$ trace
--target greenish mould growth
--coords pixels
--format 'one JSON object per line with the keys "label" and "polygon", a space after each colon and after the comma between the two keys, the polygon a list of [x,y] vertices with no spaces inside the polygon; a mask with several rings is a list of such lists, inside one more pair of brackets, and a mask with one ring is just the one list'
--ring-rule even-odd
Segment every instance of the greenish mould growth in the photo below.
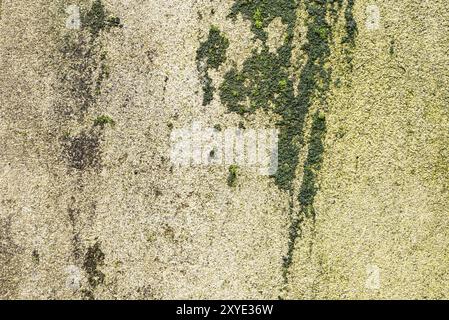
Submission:
{"label": "greenish mould growth", "polygon": [[332,36],[332,30],[326,19],[328,5],[326,1],[308,1],[306,7],[310,18],[307,22],[308,30],[306,36],[307,42],[302,49],[307,57],[306,63],[299,76],[298,96],[295,94],[291,64],[291,59],[293,47],[293,32],[296,22],[296,1],[236,1],[233,7],[231,17],[241,12],[245,18],[254,20],[256,15],[249,15],[260,7],[260,12],[267,13],[265,20],[269,23],[276,17],[280,17],[287,26],[287,34],[283,45],[274,53],[270,52],[266,42],[266,37],[257,30],[253,30],[256,35],[264,41],[261,52],[254,51],[252,55],[244,62],[242,71],[233,68],[224,76],[224,81],[220,87],[220,97],[222,102],[232,111],[242,115],[255,112],[259,107],[266,111],[270,110],[280,115],[281,119],[278,124],[280,129],[279,146],[279,168],[274,180],[281,189],[291,191],[298,162],[298,156],[303,140],[302,134],[305,119],[315,94],[320,93],[325,98],[324,92],[329,88],[330,71],[323,67],[330,54],[330,44]]}
{"label": "greenish mould growth", "polygon": [[97,126],[101,126],[102,128],[106,125],[108,124],[112,126],[115,126],[115,122],[110,116],[106,115],[100,115],[102,116],[98,116],[94,121],[94,125]]}
{"label": "greenish mould growth", "polygon": [[202,43],[197,51],[197,60],[200,61],[205,62],[208,68],[218,69],[222,63],[226,62],[226,51],[229,46],[229,40],[225,37],[216,26],[212,26],[210,29],[207,41]]}
{"label": "greenish mould growth", "polygon": [[[296,240],[300,233],[301,223],[305,218],[315,217],[313,202],[317,192],[316,183],[316,178],[321,167],[321,159],[324,151],[323,142],[325,138],[325,114],[320,110],[325,103],[327,93],[330,87],[332,70],[324,65],[329,59],[333,37],[333,27],[332,22],[328,22],[327,16],[331,8],[335,10],[334,1],[328,0],[316,0],[305,3],[309,17],[307,24],[307,42],[302,49],[307,54],[307,59],[300,76],[297,106],[305,111],[298,114],[289,121],[295,127],[303,131],[305,117],[311,107],[314,98],[317,94],[319,98],[319,108],[313,119],[308,154],[303,170],[303,179],[298,198],[301,210],[298,214],[292,214],[290,228],[288,250],[287,254],[284,258],[284,280],[287,281],[287,274],[292,261]],[[284,143],[289,141],[289,135]],[[282,142],[279,149],[282,150]]]}
{"label": "greenish mould growth", "polygon": [[212,26],[209,31],[208,39],[199,46],[196,56],[198,70],[201,76],[203,85],[203,106],[208,105],[213,100],[213,96],[215,89],[213,85],[212,80],[209,75],[209,69],[213,69],[217,70],[226,60],[226,52],[229,46],[229,41],[220,31],[216,26]]}
{"label": "greenish mould growth", "polygon": [[393,57],[395,53],[395,40],[393,37],[390,41],[389,53],[391,57]]}
{"label": "greenish mould growth", "polygon": [[314,217],[313,204],[314,198],[317,192],[316,183],[316,173],[321,170],[322,156],[324,152],[324,147],[323,143],[326,132],[326,124],[325,115],[321,112],[320,112],[314,116],[308,148],[308,153],[304,168],[304,175],[299,196],[299,203],[308,217]]}
{"label": "greenish mould growth", "polygon": [[[268,1],[264,0],[252,1],[243,1],[237,0],[231,10],[230,17],[234,18],[239,14],[252,21],[252,30],[256,37],[262,40],[263,44],[261,52],[254,51],[250,57],[243,63],[243,68],[240,72],[235,68],[231,69],[224,77],[224,81],[220,87],[220,96],[221,100],[229,110],[243,115],[254,112],[261,107],[265,111],[272,111],[283,116],[278,124],[281,130],[280,143],[280,166],[276,179],[278,186],[285,190],[290,190],[299,150],[298,139],[293,138],[297,131],[297,126],[288,120],[295,117],[299,110],[295,107],[297,103],[294,91],[293,75],[291,73],[291,61],[293,46],[293,37],[296,20],[296,11],[297,5],[296,1],[288,0]],[[276,18],[281,18],[282,23],[287,26],[284,42],[274,53],[270,52],[267,42],[267,33],[261,28],[261,22],[265,28]]]}
{"label": "greenish mould growth", "polygon": [[32,252],[32,259],[35,264],[39,264],[40,260],[40,256],[38,250],[36,249],[35,248]]}
{"label": "greenish mould growth", "polygon": [[321,169],[324,150],[324,141],[326,133],[326,122],[325,113],[318,111],[313,117],[313,121],[310,136],[308,143],[308,149],[307,158],[304,164],[303,173],[303,178],[298,198],[302,214],[292,217],[290,228],[289,237],[288,250],[287,254],[284,258],[284,270],[288,270],[292,262],[296,239],[299,235],[301,222],[306,218],[311,218],[315,220],[314,200],[318,190],[317,181],[317,176]]}
{"label": "greenish mould growth", "polygon": [[343,52],[345,59],[349,66],[352,71],[352,53],[355,46],[355,40],[358,33],[358,29],[357,24],[354,18],[353,12],[353,8],[356,0],[349,0],[345,9],[345,25],[346,35],[342,38],[342,43],[344,46]]}
{"label": "greenish mould growth", "polygon": [[287,25],[292,28],[288,31],[292,33],[296,18],[296,9],[298,5],[296,0],[255,0],[251,1],[245,0],[236,0],[231,9],[230,18],[235,19],[239,13],[246,19],[251,21],[252,25],[251,29],[255,36],[263,41],[267,41],[267,34],[264,28],[268,26],[275,18],[279,17],[282,19],[282,23]]}
{"label": "greenish mould growth", "polygon": [[65,117],[75,114],[82,120],[90,107],[96,104],[97,97],[101,92],[102,82],[110,76],[110,69],[107,62],[107,53],[103,48],[99,36],[102,30],[108,31],[113,27],[121,27],[120,19],[109,14],[100,0],[96,0],[92,4],[91,8],[81,14],[82,23],[84,31],[77,33],[66,33],[63,38],[60,45],[61,61],[61,67],[58,75],[61,92],[66,94],[65,101],[71,101],[71,103],[57,106],[58,110]]}
{"label": "greenish mould growth", "polygon": [[[220,97],[222,102],[227,106],[230,111],[243,115],[247,113],[252,113],[261,108],[265,111],[276,111],[276,106],[282,103],[292,102],[294,94],[293,88],[293,84],[289,79],[286,63],[290,58],[289,52],[285,52],[285,55],[280,56],[274,53],[270,53],[267,47],[264,47],[261,53],[253,52],[252,56],[244,62],[242,71],[238,72],[236,69],[232,69],[224,76],[224,81],[220,87]],[[246,101],[250,101],[249,105]]]}
{"label": "greenish mould growth", "polygon": [[298,94],[295,98],[294,104],[283,106],[281,113],[283,119],[281,127],[279,143],[279,150],[280,166],[276,178],[276,182],[284,189],[291,190],[292,183],[296,176],[295,174],[298,163],[298,156],[303,140],[304,123],[312,103],[312,100],[317,93],[323,99],[325,99],[325,94],[329,87],[330,75],[330,70],[326,69],[324,65],[330,54],[330,43],[332,35],[331,27],[326,20],[327,10],[326,3],[322,3],[317,1],[309,1],[306,6],[309,16],[307,23],[306,43],[302,48],[307,58],[304,66],[299,76]]}
{"label": "greenish mould growth", "polygon": [[98,269],[98,267],[103,265],[105,256],[100,247],[99,242],[96,242],[93,246],[88,248],[84,258],[83,267],[86,273],[89,286],[89,290],[84,290],[84,294],[86,298],[91,299],[94,297],[93,292],[97,287],[98,285],[103,284],[105,278],[105,274]]}
{"label": "greenish mould growth", "polygon": [[123,27],[120,21],[120,18],[114,16],[110,16],[106,11],[104,6],[101,0],[95,0],[92,5],[91,9],[83,16],[82,21],[82,25],[89,29],[91,34],[93,38],[97,37],[102,30],[108,30],[114,27]]}
{"label": "greenish mould growth", "polygon": [[[293,41],[297,15],[298,1],[290,0],[235,0],[228,17],[235,19],[239,13],[246,19],[251,21],[251,29],[257,39],[262,40],[262,49],[253,51],[251,56],[243,62],[242,69],[233,68],[225,74],[223,82],[220,86],[220,99],[229,111],[235,112],[243,116],[254,112],[259,109],[276,113],[281,117],[277,124],[280,131],[279,140],[279,167],[274,179],[279,188],[292,194],[294,182],[299,161],[299,153],[306,143],[303,136],[306,119],[313,105],[318,111],[313,117],[313,121],[308,153],[304,166],[304,176],[298,198],[302,211],[296,215],[291,202],[291,221],[289,247],[287,254],[284,258],[284,273],[285,281],[291,263],[296,239],[300,231],[300,223],[306,217],[314,217],[313,202],[317,192],[316,178],[321,166],[321,159],[324,151],[323,142],[325,138],[325,117],[323,111],[331,84],[332,69],[327,65],[331,52],[331,47],[334,42],[335,26],[343,9],[345,18],[345,33],[342,39],[347,62],[351,62],[351,50],[355,45],[357,26],[353,16],[354,0],[346,0],[346,7],[343,0],[311,0],[304,3],[307,13],[305,43],[301,48],[305,61],[298,75],[299,83],[295,95],[296,75],[296,64],[291,60],[294,47]],[[274,53],[270,51],[267,42],[268,35],[265,29],[275,18],[281,18],[283,24],[287,26],[284,42]]]}
{"label": "greenish mould growth", "polygon": [[237,185],[237,181],[239,169],[240,168],[236,165],[231,165],[228,170],[229,172],[229,173],[227,181],[229,187],[236,187]]}
{"label": "greenish mould growth", "polygon": [[107,54],[106,52],[102,52],[100,58],[100,63],[98,75],[96,82],[95,92],[98,96],[101,92],[101,86],[104,80],[110,77],[110,70],[106,60],[107,58]]}
{"label": "greenish mould growth", "polygon": [[100,165],[100,139],[98,135],[91,133],[82,132],[82,133],[78,135],[73,137],[69,136],[63,140],[64,154],[64,158],[66,158],[68,162],[69,167],[79,170],[94,169],[98,169]]}

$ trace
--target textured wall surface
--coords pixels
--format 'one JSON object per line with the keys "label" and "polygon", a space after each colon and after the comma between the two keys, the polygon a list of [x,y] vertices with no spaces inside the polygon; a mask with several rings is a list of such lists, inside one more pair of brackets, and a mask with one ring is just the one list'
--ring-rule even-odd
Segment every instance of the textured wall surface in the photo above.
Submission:
{"label": "textured wall surface", "polygon": [[[276,0],[105,0],[0,1],[0,299],[332,299],[449,299],[449,11],[446,0]],[[177,166],[172,162],[170,133],[191,126],[194,122],[212,128],[279,129],[279,168],[273,176],[260,175],[254,168],[239,165],[234,176],[228,165]]]}

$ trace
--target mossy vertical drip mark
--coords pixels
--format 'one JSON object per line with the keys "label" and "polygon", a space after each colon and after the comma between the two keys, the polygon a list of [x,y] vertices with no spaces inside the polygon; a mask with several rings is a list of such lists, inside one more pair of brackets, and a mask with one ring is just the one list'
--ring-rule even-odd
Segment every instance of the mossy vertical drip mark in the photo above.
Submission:
{"label": "mossy vertical drip mark", "polygon": [[[306,6],[309,16],[307,36],[307,43],[303,48],[307,53],[308,59],[301,73],[300,84],[299,105],[309,109],[314,92],[320,93],[320,106],[325,102],[327,93],[330,87],[332,70],[324,67],[330,55],[330,48],[333,38],[333,25],[327,22],[326,16],[329,8],[335,11],[334,0],[316,0],[307,2]],[[292,216],[289,235],[288,253],[284,258],[284,281],[287,282],[288,270],[292,263],[296,240],[301,232],[301,222],[308,217],[315,221],[314,199],[318,190],[316,183],[317,175],[320,170],[324,151],[324,141],[326,133],[326,119],[324,111],[320,107],[313,117],[313,121],[308,145],[307,159],[304,164],[303,173],[303,178],[298,197],[298,201],[300,205],[300,213]],[[341,42],[349,44],[349,48],[355,47],[355,37],[357,33],[357,26],[352,13],[354,1],[349,0],[345,9],[346,33]],[[346,62],[351,65],[351,50],[346,48],[344,52]],[[334,14],[337,16],[342,7],[340,1]]]}
{"label": "mossy vertical drip mark", "polygon": [[[63,153],[62,158],[66,161],[71,173],[74,173],[75,181],[72,174],[68,175],[67,182],[74,185],[72,200],[67,210],[70,223],[72,227],[72,252],[75,265],[81,265],[87,276],[87,283],[81,291],[85,299],[95,299],[95,289],[105,281],[105,275],[99,268],[103,265],[105,257],[98,242],[87,248],[83,256],[82,237],[83,231],[80,226],[88,223],[82,220],[81,210],[86,210],[93,215],[96,210],[96,203],[89,194],[85,192],[80,181],[84,181],[83,176],[96,175],[101,167],[101,141],[102,129],[107,125],[113,126],[115,122],[111,117],[104,115],[98,117],[92,122],[86,123],[85,119],[91,108],[98,109],[98,96],[101,92],[102,82],[109,77],[110,71],[107,62],[107,53],[102,44],[102,33],[122,26],[119,18],[109,14],[101,0],[95,0],[89,8],[81,8],[81,30],[68,29],[64,33],[59,50],[61,58],[58,73],[58,81],[57,85],[60,95],[55,108],[59,117],[59,121],[70,127],[72,119],[77,119],[82,129],[78,134],[72,135],[69,130],[65,130],[60,140],[63,147]],[[78,205],[75,201],[75,195],[82,199]]]}
{"label": "mossy vertical drip mark", "polygon": [[83,267],[87,275],[88,285],[89,283],[89,289],[84,289],[82,292],[87,299],[92,300],[94,299],[94,291],[99,285],[103,284],[105,278],[105,274],[97,268],[104,264],[105,256],[100,247],[100,243],[96,242],[93,246],[88,248],[84,258]]}
{"label": "mossy vertical drip mark", "polygon": [[315,183],[316,179],[316,173],[319,172],[321,168],[322,158],[324,151],[324,146],[323,144],[326,132],[326,119],[323,112],[318,112],[314,115],[308,148],[308,153],[306,161],[304,165],[304,176],[299,195],[299,202],[307,218],[308,217],[315,217],[315,213],[312,207],[315,196],[317,192],[317,188]]}
{"label": "mossy vertical drip mark", "polygon": [[298,156],[300,148],[304,143],[303,133],[305,120],[310,108],[314,96],[318,91],[323,99],[329,86],[330,72],[323,67],[330,54],[330,50],[331,26],[326,22],[327,8],[327,2],[318,0],[307,2],[306,7],[309,17],[307,24],[306,43],[302,48],[306,55],[307,59],[299,77],[298,93],[293,106],[288,105],[282,110],[283,122],[281,127],[279,143],[280,165],[276,178],[276,182],[285,189],[291,189],[298,163]]}
{"label": "mossy vertical drip mark", "polygon": [[121,23],[120,18],[114,16],[110,16],[107,12],[101,0],[95,0],[92,5],[91,9],[82,17],[82,25],[86,28],[88,28],[94,41],[99,35],[102,30],[108,30],[114,27],[124,27]]}
{"label": "mossy vertical drip mark", "polygon": [[[245,116],[260,108],[266,111],[273,111],[281,116],[277,125],[280,130],[279,143],[279,167],[274,179],[279,188],[289,192],[293,198],[293,186],[299,161],[299,151],[305,145],[304,132],[305,121],[314,99],[318,98],[318,109],[313,117],[312,127],[308,144],[308,154],[305,162],[303,179],[297,198],[301,212],[295,212],[292,199],[290,205],[291,221],[287,256],[283,258],[284,280],[287,281],[287,274],[292,261],[292,257],[296,240],[300,233],[301,222],[306,218],[315,218],[313,203],[317,192],[316,179],[321,166],[326,128],[324,107],[331,84],[332,69],[326,65],[331,53],[331,46],[334,41],[334,28],[343,9],[345,20],[345,34],[341,40],[346,61],[351,65],[351,54],[357,32],[357,25],[353,16],[354,0],[347,0],[344,7],[344,0],[312,0],[304,2],[308,17],[306,23],[306,42],[301,49],[306,57],[305,63],[299,74],[298,94],[295,96],[293,71],[295,66],[291,64],[294,30],[296,25],[298,1],[290,0],[236,0],[228,17],[235,19],[239,13],[251,23],[251,29],[256,39],[262,40],[262,49],[253,51],[251,56],[245,60],[241,71],[233,68],[225,74],[223,82],[220,86],[220,99],[229,110]],[[287,28],[283,43],[275,53],[270,52],[267,43],[268,35],[265,29],[278,16]]]}
{"label": "mossy vertical drip mark", "polygon": [[[256,38],[262,41],[262,48],[258,51],[254,50],[249,58],[244,61],[241,71],[234,67],[225,74],[223,83],[219,86],[221,102],[231,111],[245,116],[259,109],[274,112],[281,116],[277,125],[280,130],[279,143],[279,169],[274,179],[279,188],[289,192],[293,197],[293,186],[299,161],[299,151],[305,145],[304,132],[305,121],[315,99],[318,98],[318,108],[312,119],[312,127],[308,144],[308,151],[303,170],[303,178],[297,199],[300,206],[300,212],[295,212],[293,204],[294,200],[290,203],[291,221],[289,237],[288,251],[283,260],[284,272],[284,280],[287,281],[288,270],[291,265],[296,241],[301,232],[301,222],[306,218],[315,219],[314,200],[317,190],[317,176],[321,166],[324,150],[324,142],[326,130],[326,118],[323,106],[326,101],[331,84],[332,69],[326,65],[331,53],[331,46],[334,40],[334,28],[343,9],[344,11],[346,33],[342,39],[343,53],[347,62],[351,66],[351,54],[358,28],[353,16],[354,0],[347,0],[345,8],[342,0],[311,0],[304,3],[308,16],[306,23],[306,42],[301,49],[306,57],[305,64],[299,74],[298,95],[295,94],[291,60],[298,2],[293,0],[278,0],[274,1],[264,0],[236,0],[228,17],[235,19],[239,13],[251,23],[251,29]],[[265,29],[277,17],[287,26],[283,44],[273,54],[267,44],[268,35]],[[205,88],[209,90],[210,79],[206,73]]]}
{"label": "mossy vertical drip mark", "polygon": [[229,45],[229,40],[225,37],[222,34],[218,28],[214,26],[212,26],[209,31],[208,39],[199,46],[196,56],[198,70],[201,76],[203,85],[203,106],[207,105],[211,103],[215,89],[212,83],[212,80],[209,75],[209,69],[213,69],[217,70],[226,60],[226,52]]}
{"label": "mossy vertical drip mark", "polygon": [[[302,48],[307,56],[307,60],[301,72],[299,83],[299,92],[297,100],[297,109],[300,110],[293,120],[288,121],[295,126],[288,129],[292,130],[296,129],[303,133],[305,119],[311,106],[315,94],[319,93],[320,101],[320,108],[326,99],[326,94],[330,86],[331,70],[325,68],[325,63],[328,59],[330,55],[330,45],[332,38],[332,27],[326,20],[329,6],[334,1],[320,0],[306,2],[306,9],[309,17],[307,23],[306,43]],[[303,179],[298,198],[300,205],[300,212],[292,212],[290,224],[288,250],[286,255],[283,260],[284,272],[284,281],[287,282],[287,277],[288,271],[293,259],[293,254],[297,237],[301,234],[300,226],[307,211],[313,211],[313,202],[316,191],[314,186],[317,172],[312,170],[312,151],[314,158],[319,158],[324,151],[324,148],[318,148],[314,139],[319,136],[323,138],[324,133],[319,132],[322,126],[318,126],[317,116],[315,116],[313,122],[309,144],[308,156],[304,166]],[[303,205],[305,197],[307,197],[308,206]],[[301,142],[304,142],[301,135]],[[293,170],[297,170],[295,165]],[[318,171],[319,167],[314,169]],[[284,143],[288,143],[287,139]]]}
{"label": "mossy vertical drip mark", "polygon": [[346,35],[342,38],[342,43],[344,46],[343,52],[345,59],[349,66],[352,71],[352,52],[355,46],[355,40],[358,33],[358,29],[357,24],[353,15],[353,9],[355,4],[355,0],[349,0],[345,9],[345,25]]}
{"label": "mossy vertical drip mark", "polygon": [[[298,162],[298,157],[300,149],[303,144],[303,130],[305,119],[310,107],[312,99],[317,91],[324,92],[329,88],[330,72],[323,67],[330,53],[329,45],[332,34],[330,27],[326,20],[327,8],[327,1],[309,1],[306,5],[310,18],[308,22],[307,43],[302,49],[307,54],[307,61],[299,77],[298,96],[295,96],[293,78],[291,74],[291,59],[293,47],[293,35],[296,22],[296,10],[298,2],[290,0],[268,1],[264,0],[250,1],[237,0],[231,10],[230,18],[240,13],[246,18],[252,20],[252,29],[256,37],[264,42],[260,52],[254,51],[251,57],[245,61],[241,72],[234,68],[225,75],[223,83],[220,87],[220,98],[229,110],[243,115],[253,112],[259,108],[273,111],[282,116],[278,124],[280,130],[279,145],[279,168],[274,180],[282,190],[291,191]],[[287,25],[287,29],[283,45],[274,53],[270,52],[266,43],[267,37],[266,31],[260,27],[261,22],[266,27],[276,17],[281,17],[282,22]]]}
{"label": "mossy vertical drip mark", "polygon": [[60,50],[64,62],[67,62],[66,70],[61,70],[59,77],[61,88],[66,90],[71,99],[66,99],[74,102],[76,109],[70,108],[67,106],[58,106],[65,115],[77,114],[81,121],[90,107],[95,105],[97,97],[101,92],[101,86],[103,81],[108,78],[110,72],[107,63],[107,52],[103,49],[99,38],[103,30],[108,31],[112,28],[117,27],[122,27],[120,19],[109,14],[106,10],[101,0],[95,0],[92,4],[91,8],[81,14],[82,30],[65,34]]}
{"label": "mossy vertical drip mark", "polygon": [[318,190],[316,183],[317,175],[321,168],[324,150],[324,141],[326,133],[326,124],[325,113],[318,111],[313,117],[313,121],[310,136],[308,143],[308,149],[307,158],[304,164],[303,173],[303,178],[299,193],[298,199],[300,204],[300,215],[296,215],[291,218],[290,232],[289,233],[290,237],[288,245],[288,252],[284,259],[284,277],[286,277],[288,269],[292,262],[296,239],[301,233],[300,227],[305,218],[311,218],[315,221],[315,211],[313,205],[314,199]]}
{"label": "mossy vertical drip mark", "polygon": [[[266,111],[272,111],[282,115],[282,120],[278,124],[281,132],[279,153],[280,159],[280,168],[276,177],[276,182],[281,189],[290,190],[298,158],[299,149],[298,128],[296,121],[302,111],[294,107],[297,103],[295,99],[293,78],[290,71],[293,46],[293,38],[296,21],[296,14],[297,2],[293,0],[279,0],[275,1],[261,0],[249,1],[237,0],[231,9],[230,17],[234,19],[239,14],[252,22],[252,30],[256,38],[262,40],[263,45],[260,52],[255,50],[249,58],[244,62],[242,72],[233,67],[224,77],[224,81],[220,87],[220,99],[230,111],[244,115],[255,112],[259,107]],[[281,18],[282,23],[287,26],[283,43],[275,53],[270,52],[267,42],[268,36],[264,29],[276,18]]]}

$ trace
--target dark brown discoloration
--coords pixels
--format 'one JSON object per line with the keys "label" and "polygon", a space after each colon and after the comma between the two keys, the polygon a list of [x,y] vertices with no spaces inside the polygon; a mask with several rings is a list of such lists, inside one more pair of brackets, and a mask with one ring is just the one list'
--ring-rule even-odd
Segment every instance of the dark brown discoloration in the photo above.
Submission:
{"label": "dark brown discoloration", "polygon": [[18,258],[19,258],[18,254],[21,252],[21,248],[13,241],[11,230],[11,218],[0,218],[0,299],[7,299],[12,297],[16,294],[20,273],[21,273]]}
{"label": "dark brown discoloration", "polygon": [[94,46],[90,45],[90,43],[82,34],[75,37],[67,35],[64,39],[60,48],[62,66],[58,73],[58,87],[56,88],[62,95],[69,99],[61,99],[61,101],[67,101],[70,103],[61,103],[56,106],[56,111],[65,118],[69,118],[75,116],[82,119],[89,108],[95,103],[96,98],[94,92],[96,82],[94,77],[98,64],[97,51],[99,50]]}
{"label": "dark brown discoloration", "polygon": [[100,243],[96,242],[93,246],[88,248],[86,253],[84,259],[83,267],[86,272],[88,277],[88,282],[91,290],[86,290],[85,294],[86,298],[91,299],[94,297],[93,292],[97,286],[103,283],[105,279],[105,274],[98,269],[98,267],[103,265],[105,256],[100,247]]}
{"label": "dark brown discoloration", "polygon": [[88,134],[83,131],[80,135],[73,137],[66,138],[64,142],[65,156],[68,161],[68,165],[73,168],[78,170],[95,169],[100,166],[100,140],[98,135],[92,133]]}
{"label": "dark brown discoloration", "polygon": [[40,262],[40,255],[38,250],[36,249],[35,248],[32,252],[32,259],[35,264],[39,264]]}

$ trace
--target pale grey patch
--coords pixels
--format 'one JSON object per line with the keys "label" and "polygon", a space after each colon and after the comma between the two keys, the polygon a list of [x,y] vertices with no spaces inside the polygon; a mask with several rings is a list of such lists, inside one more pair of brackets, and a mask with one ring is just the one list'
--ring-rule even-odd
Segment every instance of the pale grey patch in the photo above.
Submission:
{"label": "pale grey patch", "polygon": [[380,268],[376,265],[367,265],[366,270],[367,277],[366,280],[365,287],[368,289],[372,290],[376,290],[380,289],[381,282],[380,279]]}
{"label": "pale grey patch", "polygon": [[81,27],[80,10],[78,6],[76,5],[70,5],[66,8],[66,12],[69,16],[66,21],[66,28],[70,29],[79,30]]}
{"label": "pale grey patch", "polygon": [[376,30],[380,28],[380,10],[378,6],[376,5],[368,5],[366,9],[366,17],[367,15],[366,22],[366,28],[371,31],[372,30]]}
{"label": "pale grey patch", "polygon": [[80,289],[81,283],[81,273],[80,269],[76,266],[75,265],[71,265],[65,268],[67,274],[66,283],[66,287],[71,290],[76,291]]}

